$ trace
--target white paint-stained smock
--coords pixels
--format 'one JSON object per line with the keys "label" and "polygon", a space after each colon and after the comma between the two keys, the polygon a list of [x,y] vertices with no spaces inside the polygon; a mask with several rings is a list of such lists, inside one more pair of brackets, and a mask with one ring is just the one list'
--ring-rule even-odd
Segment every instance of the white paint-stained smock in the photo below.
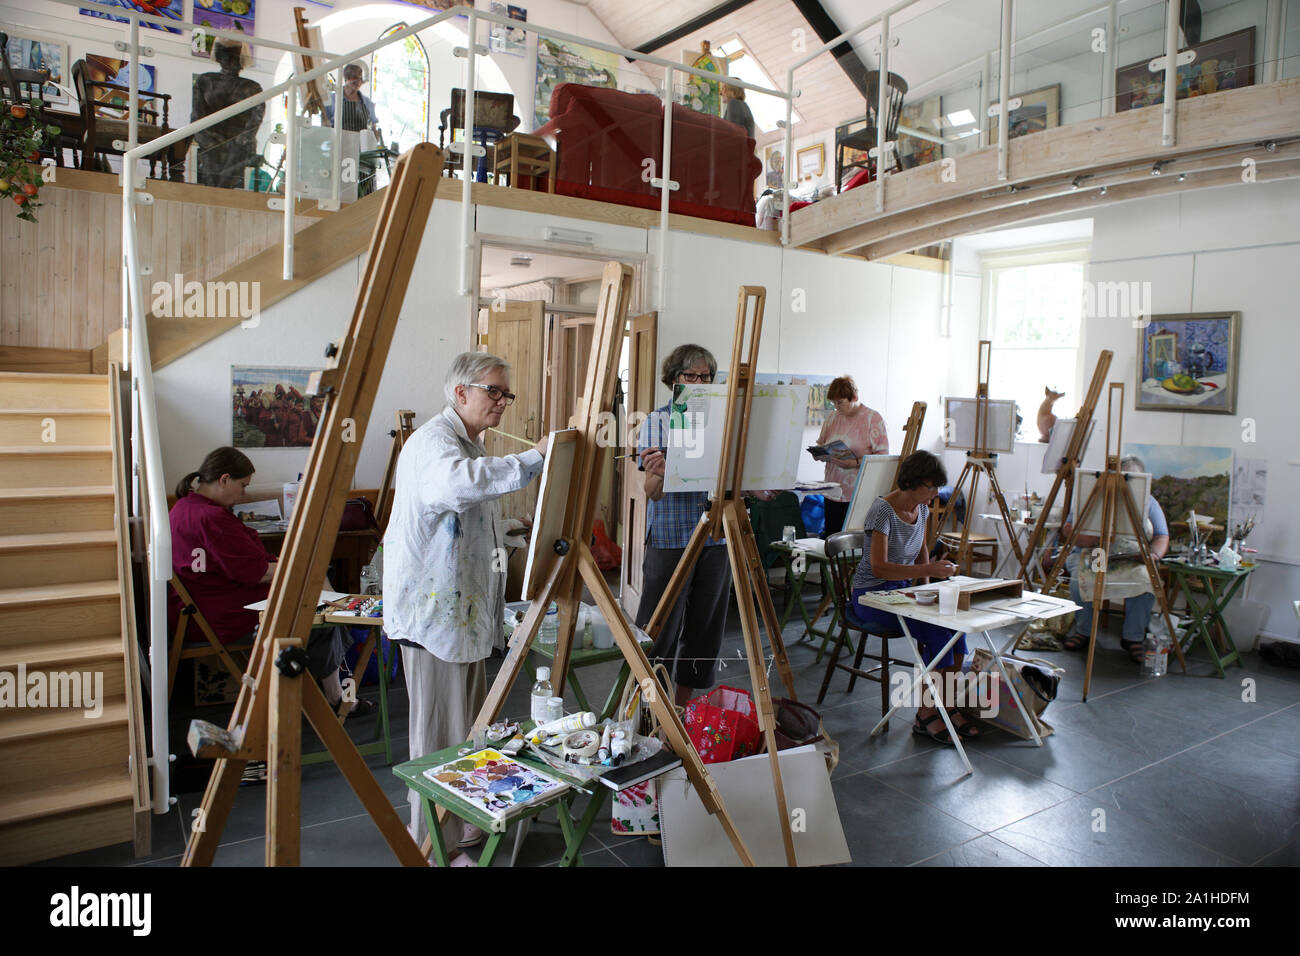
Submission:
{"label": "white paint-stained smock", "polygon": [[505,561],[494,558],[504,539],[498,498],[525,487],[542,469],[544,458],[535,448],[513,456],[489,457],[481,444],[471,441],[458,415],[450,406],[414,432],[404,445],[397,466],[395,499],[384,541],[384,604],[386,629],[390,637],[419,645],[443,661],[463,664],[488,658],[496,637],[502,633],[506,582]]}

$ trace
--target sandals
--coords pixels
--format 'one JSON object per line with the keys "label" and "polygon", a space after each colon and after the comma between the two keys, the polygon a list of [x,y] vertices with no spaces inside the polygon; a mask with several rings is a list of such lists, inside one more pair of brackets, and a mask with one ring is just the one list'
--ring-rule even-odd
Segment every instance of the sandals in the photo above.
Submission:
{"label": "sandals", "polygon": [[1062,639],[1062,646],[1066,651],[1077,652],[1086,651],[1088,647],[1090,640],[1089,636],[1072,632]]}
{"label": "sandals", "polygon": [[1121,646],[1133,662],[1140,664],[1144,663],[1145,653],[1142,642],[1120,640]]}
{"label": "sandals", "polygon": [[[952,740],[940,713],[937,709],[934,714],[923,721],[919,715],[913,725],[913,733],[927,737],[945,745],[950,745]],[[959,710],[949,710],[949,717],[958,736],[963,740],[979,739],[984,735],[974,721],[968,719]]]}

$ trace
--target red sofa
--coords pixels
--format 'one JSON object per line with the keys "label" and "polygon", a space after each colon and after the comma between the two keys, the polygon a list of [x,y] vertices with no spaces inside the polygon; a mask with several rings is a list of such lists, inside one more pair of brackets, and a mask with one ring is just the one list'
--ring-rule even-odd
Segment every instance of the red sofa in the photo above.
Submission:
{"label": "red sofa", "polygon": [[[657,96],[565,83],[553,90],[549,121],[534,133],[551,143],[557,157],[555,193],[658,210],[660,204],[659,191],[643,179],[644,159],[655,160],[654,175],[658,176],[662,153],[663,119],[661,102]],[[755,143],[739,125],[674,105],[670,177],[681,186],[670,196],[670,212],[753,226],[755,207],[753,185],[763,166],[754,153]]]}

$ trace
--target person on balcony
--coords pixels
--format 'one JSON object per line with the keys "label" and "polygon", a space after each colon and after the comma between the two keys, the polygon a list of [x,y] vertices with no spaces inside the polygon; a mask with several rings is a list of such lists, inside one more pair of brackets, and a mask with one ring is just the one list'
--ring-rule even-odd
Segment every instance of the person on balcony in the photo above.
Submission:
{"label": "person on balcony", "polygon": [[847,529],[853,531],[861,529],[843,527],[859,475],[863,455],[888,454],[888,436],[884,420],[878,412],[859,402],[856,384],[850,376],[835,377],[828,389],[826,397],[835,409],[825,420],[817,441],[820,446],[839,440],[848,447],[848,452],[842,456],[823,459],[825,463],[825,481],[836,483],[838,487],[825,496],[825,536]]}
{"label": "person on balcony", "polygon": [[722,118],[740,126],[745,129],[747,137],[751,139],[755,139],[756,127],[752,113],[745,100],[745,89],[724,82],[721,86],[724,108]]}
{"label": "person on balcony", "polygon": [[[257,166],[256,134],[264,116],[265,104],[258,104],[250,109],[231,117],[195,134],[198,151],[198,180],[200,184],[225,188],[243,188],[245,168]],[[243,62],[244,48],[241,42],[219,39],[213,44],[212,54],[221,72],[208,72],[195,77],[193,84],[191,121],[195,121],[263,92],[262,86],[255,81],[238,75]]]}
{"label": "person on balcony", "polygon": [[[233,506],[243,500],[255,470],[247,456],[233,447],[221,447],[209,452],[198,469],[184,476],[175,488],[176,502],[169,514],[172,543],[173,573],[182,583],[222,644],[251,638],[259,626],[259,613],[245,606],[266,599],[277,564],[265,550],[256,531],[246,525],[233,513]],[[338,708],[343,697],[339,671],[352,640],[346,628],[339,626],[313,627],[307,646],[310,673],[317,678],[331,706]],[[174,631],[182,607],[178,595],[169,591],[169,630]],[[366,699],[351,710],[355,716],[373,713],[374,703]]]}
{"label": "person on balcony", "polygon": [[[369,129],[374,132],[377,142],[382,144],[383,140],[374,104],[372,99],[359,91],[364,83],[364,70],[360,63],[351,63],[343,68],[342,127],[344,131],[358,132]],[[334,127],[334,101],[332,97],[326,97],[324,112],[324,125]]]}

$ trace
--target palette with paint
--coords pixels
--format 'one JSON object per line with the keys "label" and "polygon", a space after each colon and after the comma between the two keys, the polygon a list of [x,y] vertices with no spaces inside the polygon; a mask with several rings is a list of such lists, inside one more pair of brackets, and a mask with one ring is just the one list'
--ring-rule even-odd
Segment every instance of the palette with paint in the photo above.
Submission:
{"label": "palette with paint", "polygon": [[491,748],[472,753],[424,771],[424,776],[434,784],[456,795],[497,820],[504,820],[540,800],[562,793],[569,785],[540,771],[527,766]]}

